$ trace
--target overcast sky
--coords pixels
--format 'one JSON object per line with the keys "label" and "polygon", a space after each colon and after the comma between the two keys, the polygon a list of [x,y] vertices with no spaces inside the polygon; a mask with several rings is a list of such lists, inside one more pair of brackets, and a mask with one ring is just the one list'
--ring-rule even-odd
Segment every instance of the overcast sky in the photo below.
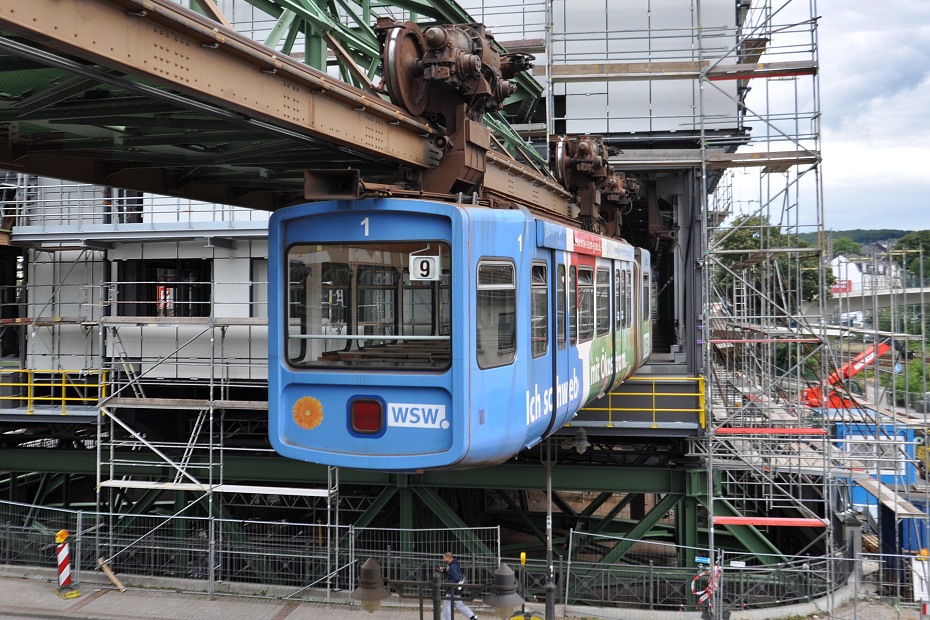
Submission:
{"label": "overcast sky", "polygon": [[881,2],[851,2],[847,0],[822,0],[818,4],[821,19],[819,31],[820,48],[823,172],[825,227],[829,230],[892,228],[914,230],[930,229],[930,61],[930,0],[885,0]]}

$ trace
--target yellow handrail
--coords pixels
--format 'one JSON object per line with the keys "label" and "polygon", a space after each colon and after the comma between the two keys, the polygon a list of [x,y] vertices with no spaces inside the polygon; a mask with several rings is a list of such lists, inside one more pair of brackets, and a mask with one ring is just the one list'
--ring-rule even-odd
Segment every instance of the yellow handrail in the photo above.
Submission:
{"label": "yellow handrail", "polygon": [[[615,424],[613,417],[614,412],[651,412],[652,418],[652,428],[658,428],[658,422],[659,414],[665,412],[690,412],[699,414],[699,422],[701,429],[706,428],[706,418],[705,380],[703,376],[657,376],[653,377],[631,377],[617,389],[612,391],[608,395],[607,407],[584,407],[582,411],[598,411],[607,413],[607,428],[613,428]],[[657,407],[657,401],[659,397],[675,397],[698,398],[698,407]],[[655,386],[663,382],[667,382],[671,379],[675,381],[694,382],[698,385],[696,391],[678,392],[659,391]],[[614,405],[614,398],[623,396],[651,397],[651,407],[619,407]],[[624,391],[622,387],[632,382],[651,383],[652,387],[651,391]]]}
{"label": "yellow handrail", "polygon": [[[101,399],[106,398],[106,381],[107,371],[68,370],[2,369],[0,373],[0,386],[8,386],[14,388],[25,388],[24,393],[14,393],[21,391],[14,389],[12,394],[0,395],[0,401],[25,402],[27,415],[36,414],[36,407],[46,403],[53,403],[52,408],[60,411],[60,415],[68,415],[68,403],[94,407]],[[83,395],[76,390],[80,389],[87,390]],[[88,382],[88,378],[94,378],[95,382]]]}

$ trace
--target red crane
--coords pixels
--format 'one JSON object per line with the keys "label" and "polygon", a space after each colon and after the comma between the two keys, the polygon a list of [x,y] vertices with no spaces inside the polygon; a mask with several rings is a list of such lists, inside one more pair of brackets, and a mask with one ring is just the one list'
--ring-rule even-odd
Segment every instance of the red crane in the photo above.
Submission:
{"label": "red crane", "polygon": [[[874,344],[832,373],[822,385],[811,385],[801,391],[801,402],[810,407],[847,408],[854,406],[851,400],[838,390],[836,387],[843,386],[845,382],[871,364],[877,358],[888,352],[893,348],[904,354],[904,344],[888,338]],[[828,391],[825,404],[822,391],[826,387]]]}

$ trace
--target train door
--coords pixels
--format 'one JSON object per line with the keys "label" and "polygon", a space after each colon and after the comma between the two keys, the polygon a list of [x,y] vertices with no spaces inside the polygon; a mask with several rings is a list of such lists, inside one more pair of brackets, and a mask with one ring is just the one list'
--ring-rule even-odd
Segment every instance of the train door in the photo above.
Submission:
{"label": "train door", "polygon": [[630,284],[632,277],[632,263],[620,261],[613,261],[612,266],[613,294],[612,332],[613,346],[613,380],[607,389],[608,393],[614,386],[618,385],[627,377],[630,364],[635,358],[632,354],[631,348],[633,344],[630,338],[630,332],[632,305],[630,294]]}
{"label": "train door", "polygon": [[552,265],[551,252],[541,252],[530,264],[530,334],[529,359],[526,367],[528,375],[526,399],[527,407],[527,424],[528,430],[525,447],[530,447],[544,437],[553,429],[555,416],[555,393],[554,368],[556,351],[552,336],[554,332],[555,323],[553,319],[555,291],[554,280],[551,274]]}
{"label": "train door", "polygon": [[638,365],[643,363],[650,357],[652,345],[651,335],[652,327],[652,275],[650,259],[650,254],[645,250],[639,248],[635,250],[636,255],[637,273],[633,284],[636,294],[636,306],[635,315],[637,319],[634,327],[637,343]]}
{"label": "train door", "polygon": [[552,251],[552,329],[551,333],[552,353],[552,365],[551,376],[554,389],[553,400],[555,407],[555,414],[552,419],[547,434],[559,428],[565,419],[569,400],[570,372],[569,323],[570,319],[569,302],[569,267],[566,252]]}

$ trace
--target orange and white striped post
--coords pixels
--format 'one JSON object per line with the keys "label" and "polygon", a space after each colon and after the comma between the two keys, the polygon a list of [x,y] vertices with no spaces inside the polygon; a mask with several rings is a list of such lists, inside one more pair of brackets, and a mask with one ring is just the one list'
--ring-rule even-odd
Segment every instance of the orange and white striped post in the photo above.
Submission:
{"label": "orange and white striped post", "polygon": [[70,551],[68,540],[70,533],[66,530],[61,530],[56,534],[57,552],[57,566],[59,589],[71,588],[71,574]]}

